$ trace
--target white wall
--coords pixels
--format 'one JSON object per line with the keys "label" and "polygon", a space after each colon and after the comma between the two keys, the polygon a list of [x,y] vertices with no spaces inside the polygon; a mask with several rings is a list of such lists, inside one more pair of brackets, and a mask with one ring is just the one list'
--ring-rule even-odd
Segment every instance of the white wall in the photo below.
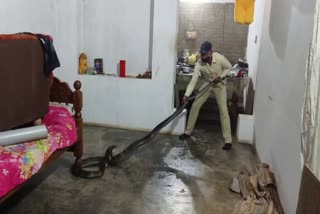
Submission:
{"label": "white wall", "polygon": [[255,86],[256,80],[256,76],[258,65],[258,61],[259,57],[262,29],[263,22],[264,16],[265,0],[257,0],[259,1],[255,1],[255,5],[254,22],[250,24],[248,33],[247,48],[247,54],[246,52],[247,61],[249,64],[249,75],[251,78],[253,82],[254,88]]}
{"label": "white wall", "polygon": [[[150,5],[144,0],[139,4],[135,1],[113,1],[105,4],[100,0],[91,1],[85,0],[71,0],[67,1],[59,0],[46,1],[38,0],[14,0],[10,1],[0,0],[0,33],[12,33],[24,31],[38,32],[51,34],[54,38],[55,47],[61,62],[61,68],[55,71],[55,75],[72,84],[74,80],[78,79],[82,81],[84,97],[83,115],[85,122],[110,125],[136,129],[150,129],[160,122],[173,111],[173,90],[175,66],[178,4],[178,0],[154,0],[154,14],[152,52],[152,64],[153,76],[152,80],[145,80],[82,75],[77,74],[77,65],[80,52],[87,49],[90,56],[94,57],[103,55],[105,64],[111,66],[108,56],[114,51],[116,56],[125,55],[133,70],[141,69],[134,66],[138,65],[143,69],[148,62],[149,52],[149,35],[148,21],[150,17],[146,17],[150,12]],[[93,9],[88,3],[93,4],[98,3],[109,13],[116,15],[115,19],[107,15],[107,19],[97,20],[97,24],[87,16],[95,17]],[[183,122],[176,126],[175,133],[182,133],[184,126]],[[137,32],[144,32],[140,36],[122,35],[131,31]],[[135,14],[130,10],[140,8],[136,13],[142,15],[130,20]],[[119,52],[115,49],[120,42],[129,44],[124,51],[124,44],[119,45]],[[95,34],[91,30],[104,33],[103,37]],[[120,11],[120,7],[124,8],[125,13]],[[103,27],[104,23],[108,23],[105,30]],[[97,43],[104,45],[101,49]],[[142,20],[143,24],[135,23]],[[137,48],[142,43],[142,49]],[[97,12],[103,14],[103,10]],[[130,43],[137,41],[134,45]],[[125,22],[129,23],[124,27]]]}
{"label": "white wall", "polygon": [[262,161],[270,164],[277,180],[280,197],[286,213],[291,214],[295,213],[299,191],[301,175],[300,158],[300,120],[304,91],[304,75],[307,56],[309,46],[312,36],[315,0],[306,1],[304,0],[275,0],[271,1],[266,1],[264,21],[262,32],[261,48],[259,60],[256,86],[255,107],[255,117],[256,143],[257,149]]}
{"label": "white wall", "polygon": [[[96,76],[79,76],[84,86],[83,90],[85,99],[84,104],[84,115],[87,122],[112,125],[130,128],[145,129],[150,129],[163,120],[165,116],[172,113],[173,107],[173,89],[175,65],[177,26],[177,20],[178,2],[170,0],[156,0],[154,4],[154,22],[153,26],[154,32],[153,40],[152,65],[153,76],[152,80],[146,80],[119,78],[112,78]],[[128,50],[139,53],[135,57],[134,61],[145,60],[145,56],[140,59],[139,50]],[[132,1],[127,1],[126,7],[130,8],[137,3]],[[137,31],[144,30],[145,26],[141,26],[137,25]],[[123,26],[114,24],[113,28],[123,28]],[[108,38],[106,35],[106,40],[111,39],[117,42],[116,38]],[[181,127],[179,133],[183,131],[183,127]],[[117,4],[113,2],[109,4]]]}
{"label": "white wall", "polygon": [[82,36],[83,34],[81,49],[88,55],[90,66],[93,66],[93,58],[104,58],[104,72],[118,74],[118,64],[121,59],[125,59],[127,62],[127,67],[126,72],[129,74],[134,74],[143,73],[149,68],[149,50],[150,28],[150,6],[151,0],[140,0],[133,3],[127,0],[110,1],[100,0],[81,0],[82,6]]}

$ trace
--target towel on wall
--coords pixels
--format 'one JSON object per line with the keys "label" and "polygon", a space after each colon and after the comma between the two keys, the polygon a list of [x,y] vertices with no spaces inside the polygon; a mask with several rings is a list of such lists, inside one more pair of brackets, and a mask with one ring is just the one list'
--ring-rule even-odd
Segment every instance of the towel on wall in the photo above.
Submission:
{"label": "towel on wall", "polygon": [[234,18],[236,23],[243,24],[250,24],[253,22],[254,18],[254,6],[255,0],[235,0],[235,11]]}

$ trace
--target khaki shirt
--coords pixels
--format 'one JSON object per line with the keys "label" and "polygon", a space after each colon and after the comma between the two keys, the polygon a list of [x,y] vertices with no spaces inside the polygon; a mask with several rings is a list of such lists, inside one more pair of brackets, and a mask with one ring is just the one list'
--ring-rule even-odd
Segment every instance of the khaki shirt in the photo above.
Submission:
{"label": "khaki shirt", "polygon": [[200,74],[209,82],[214,81],[212,80],[218,76],[222,78],[226,76],[232,67],[231,63],[222,55],[218,53],[212,53],[212,61],[211,65],[208,63],[203,63],[201,59],[198,60],[195,66],[192,78],[187,88],[185,95],[189,97],[192,93],[194,89]]}

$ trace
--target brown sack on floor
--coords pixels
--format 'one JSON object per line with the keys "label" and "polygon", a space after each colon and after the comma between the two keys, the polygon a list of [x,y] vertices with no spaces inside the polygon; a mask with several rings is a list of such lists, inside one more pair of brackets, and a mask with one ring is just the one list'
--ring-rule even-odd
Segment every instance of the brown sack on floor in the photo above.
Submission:
{"label": "brown sack on floor", "polygon": [[233,179],[232,188],[230,185],[230,189],[231,189],[238,185],[234,183],[238,180],[241,193],[243,198],[236,206],[232,214],[284,214],[284,212],[278,196],[276,184],[275,180],[274,175],[267,164],[262,164],[250,173],[246,174],[241,172],[237,179]]}

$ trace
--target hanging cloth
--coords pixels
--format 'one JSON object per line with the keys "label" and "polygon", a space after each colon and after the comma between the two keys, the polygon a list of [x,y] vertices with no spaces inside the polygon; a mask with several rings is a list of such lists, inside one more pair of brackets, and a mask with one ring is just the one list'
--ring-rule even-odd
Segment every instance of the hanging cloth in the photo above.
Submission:
{"label": "hanging cloth", "polygon": [[320,122],[320,99],[319,95],[320,91],[320,28],[320,0],[316,3],[314,20],[313,37],[310,47],[309,52],[305,74],[305,92],[304,99],[303,108],[301,116],[301,148],[304,162],[307,167],[320,179]]}
{"label": "hanging cloth", "polygon": [[236,23],[243,24],[250,24],[253,22],[254,18],[254,6],[255,0],[235,0],[235,10],[234,19]]}

